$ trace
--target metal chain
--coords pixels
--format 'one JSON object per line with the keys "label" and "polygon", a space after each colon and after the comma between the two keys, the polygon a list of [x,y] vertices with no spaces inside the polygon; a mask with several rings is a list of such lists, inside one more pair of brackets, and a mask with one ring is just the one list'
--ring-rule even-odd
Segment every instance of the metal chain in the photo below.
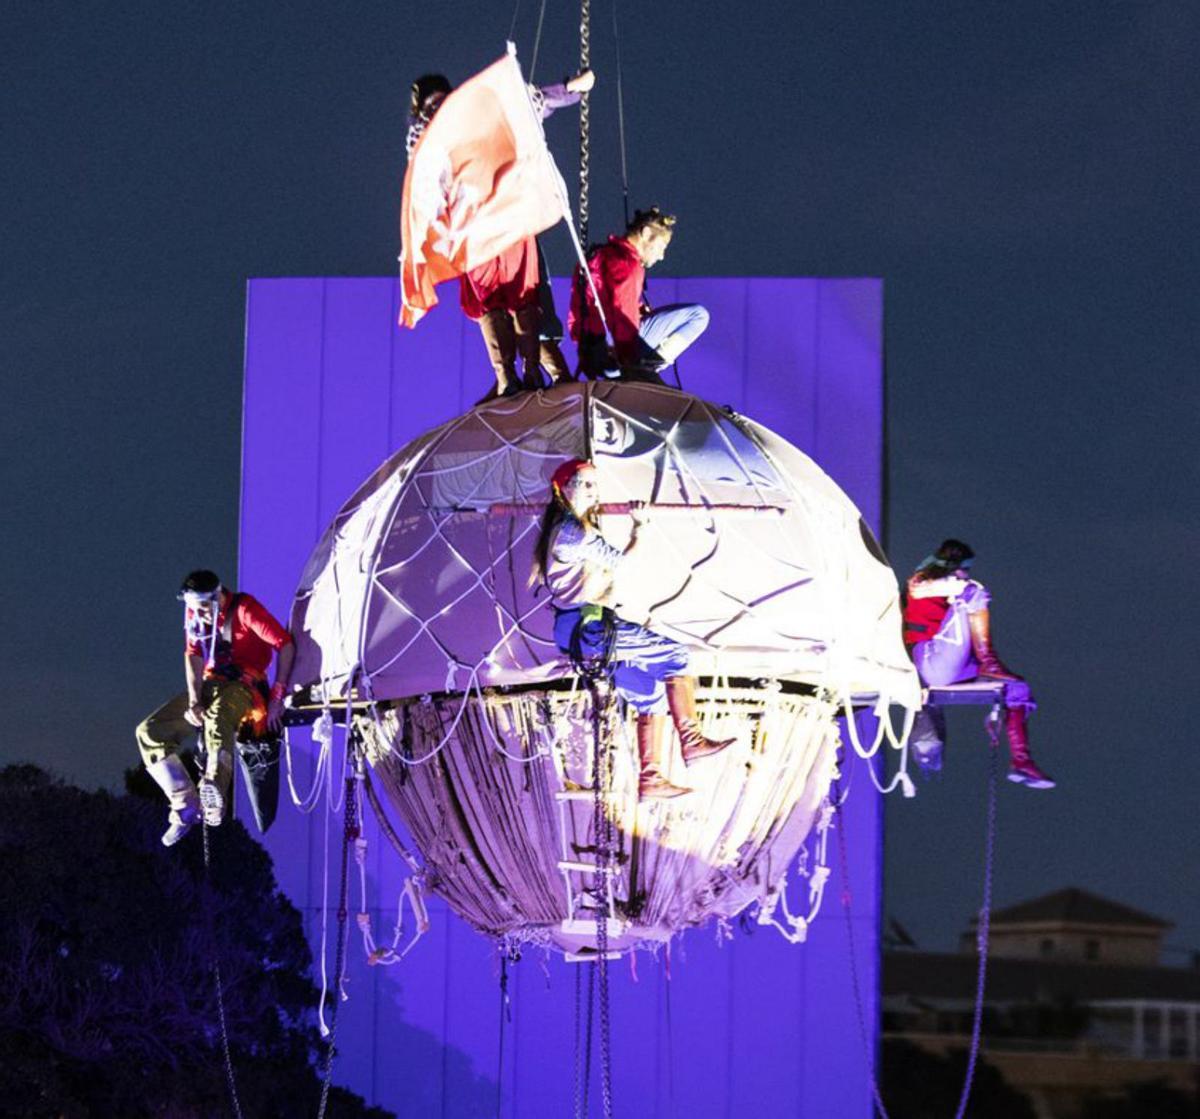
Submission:
{"label": "metal chain", "polygon": [[583,1074],[582,1031],[582,984],[583,968],[577,968],[575,975],[575,1002],[574,1035],[575,1041],[574,1064],[574,1119],[585,1119],[585,1105],[587,1085]]}
{"label": "metal chain", "polygon": [[[586,252],[589,241],[589,175],[590,153],[590,123],[589,94],[585,92],[581,95],[579,112],[580,132],[578,225],[579,241]],[[590,69],[590,0],[581,0],[579,69],[581,73]]]}
{"label": "metal chain", "polygon": [[[339,1009],[344,968],[348,911],[348,855],[351,844],[359,837],[360,829],[356,791],[355,766],[349,766],[347,772],[344,799],[344,826],[341,859],[341,876],[337,917],[338,922],[334,972],[334,993],[318,1114],[318,1119],[324,1119],[331,1087]],[[357,743],[354,748],[357,754]]]}
{"label": "metal chain", "polygon": [[597,964],[600,1016],[600,1037],[601,1089],[604,1118],[611,1119],[612,1115],[610,1008],[608,974],[608,922],[612,907],[611,874],[614,863],[612,825],[607,811],[606,796],[611,786],[611,757],[606,734],[612,691],[608,676],[597,676],[591,681],[594,733],[594,840],[598,870],[596,876],[600,906],[597,922]]}
{"label": "metal chain", "polygon": [[207,914],[209,946],[212,953],[212,968],[215,984],[217,1007],[226,1078],[235,1117],[239,1119],[243,1118],[231,1053],[224,999],[223,982],[212,914],[212,893],[210,875],[211,859],[209,829],[207,821],[202,819],[202,836],[205,890],[206,894],[205,909]]}

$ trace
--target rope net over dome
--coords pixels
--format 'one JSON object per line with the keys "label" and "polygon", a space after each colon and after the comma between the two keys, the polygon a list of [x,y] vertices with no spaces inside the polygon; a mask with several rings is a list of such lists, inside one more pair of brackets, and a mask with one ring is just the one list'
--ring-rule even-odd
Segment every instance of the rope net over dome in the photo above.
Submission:
{"label": "rope net over dome", "polygon": [[[644,383],[570,384],[481,406],[420,437],[387,460],[338,513],[309,560],[293,604],[291,627],[298,644],[295,680],[327,704],[354,702],[366,757],[425,860],[427,884],[481,932],[573,950],[596,949],[598,920],[607,909],[604,944],[614,951],[739,911],[757,899],[760,919],[801,940],[827,877],[823,854],[838,744],[837,712],[856,700],[918,708],[920,686],[902,645],[896,579],[855,506],[810,458],[755,422],[683,392]],[[594,697],[555,646],[548,594],[528,578],[553,471],[570,457],[595,463],[601,504],[643,501],[655,506],[646,541],[623,564],[616,612],[689,647],[693,672],[709,680],[697,693],[705,731],[737,739],[723,755],[685,770],[673,746],[675,778],[696,791],[675,801],[638,802],[633,714],[608,703],[593,723]],[[607,871],[597,872],[593,740],[601,726],[609,748],[599,794],[615,845]],[[815,826],[817,858],[800,864],[810,878],[807,917],[787,913],[786,872]],[[628,541],[630,517],[605,514],[600,529],[617,548]],[[596,890],[597,873],[608,874],[612,889]]]}

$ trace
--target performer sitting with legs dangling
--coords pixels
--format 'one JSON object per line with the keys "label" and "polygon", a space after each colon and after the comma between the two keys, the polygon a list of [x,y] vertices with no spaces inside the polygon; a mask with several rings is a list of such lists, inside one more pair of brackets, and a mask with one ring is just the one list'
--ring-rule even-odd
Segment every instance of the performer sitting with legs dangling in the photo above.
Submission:
{"label": "performer sitting with legs dangling", "polygon": [[637,712],[637,731],[640,767],[639,798],[674,798],[692,790],[671,784],[664,774],[668,710],[678,732],[683,760],[687,765],[725,749],[733,740],[710,740],[702,734],[695,709],[695,679],[688,674],[688,651],[682,644],[618,616],[614,578],[638,543],[640,529],[649,520],[649,507],[631,502],[634,530],[624,551],[607,542],[598,529],[598,493],[595,467],[583,460],[570,460],[558,468],[552,477],[552,497],[542,521],[531,582],[543,580],[550,592],[555,610],[554,638],[559,648],[577,662],[592,656],[608,656],[614,666],[613,680],[618,692]]}
{"label": "performer sitting with legs dangling", "polygon": [[[616,364],[622,378],[662,384],[661,371],[671,364],[704,332],[709,322],[709,312],[700,304],[674,304],[652,310],[645,301],[645,271],[662,260],[674,234],[676,218],[654,207],[635,213],[622,237],[610,236],[608,243],[593,250],[588,257],[591,285],[577,266],[568,323],[571,336],[578,344],[581,373],[593,379],[603,376]],[[605,320],[612,335],[614,352],[610,355],[605,339]],[[603,313],[601,318],[592,289],[594,285]]]}
{"label": "performer sitting with legs dangling", "polygon": [[[212,571],[198,570],[186,576],[178,596],[185,604],[185,690],[147,717],[137,728],[136,737],[146,770],[167,796],[170,806],[170,825],[161,841],[168,847],[178,842],[200,818],[201,810],[209,827],[221,824],[231,784],[233,755],[240,726],[249,720],[274,731],[279,729],[295,651],[290,633],[253,596],[227,591]],[[203,727],[206,758],[199,792],[179,755],[180,746]],[[275,653],[279,653],[274,684],[268,687],[265,674]]]}
{"label": "performer sitting with legs dangling", "polygon": [[[982,678],[1003,682],[1007,732],[1011,761],[1008,779],[1037,789],[1054,788],[1055,782],[1036,765],[1029,751],[1026,721],[1037,705],[1025,680],[1007,668],[996,655],[991,640],[989,603],[991,595],[983,584],[968,577],[974,554],[969,545],[953,539],[944,541],[908,580],[904,615],[904,638],[923,684],[938,687]],[[944,733],[944,720],[935,705],[928,705],[918,717],[913,739],[918,761],[925,769],[940,769],[940,747]]]}

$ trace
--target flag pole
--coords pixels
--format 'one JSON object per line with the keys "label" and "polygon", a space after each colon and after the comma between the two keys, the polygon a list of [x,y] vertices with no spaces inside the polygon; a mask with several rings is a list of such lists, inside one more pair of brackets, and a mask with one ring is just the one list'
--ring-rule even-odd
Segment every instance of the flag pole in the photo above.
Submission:
{"label": "flag pole", "polygon": [[595,301],[596,308],[606,333],[606,338],[611,337],[611,332],[602,307],[599,294],[593,277],[588,267],[586,257],[574,221],[565,181],[545,141],[544,129],[529,93],[529,86],[520,70],[515,43],[509,40],[506,45],[508,54],[512,57],[517,66],[529,111],[536,123],[543,140],[543,152],[553,174],[562,206],[566,222],[582,273],[586,279]]}

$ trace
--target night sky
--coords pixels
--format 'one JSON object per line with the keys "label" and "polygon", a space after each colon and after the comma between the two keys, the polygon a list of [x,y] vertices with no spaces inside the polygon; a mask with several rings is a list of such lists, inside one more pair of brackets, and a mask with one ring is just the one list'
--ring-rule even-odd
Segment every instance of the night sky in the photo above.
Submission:
{"label": "night sky", "polygon": [[[1195,710],[1200,600],[1195,588],[1198,409],[1200,7],[1190,2],[709,4],[664,0],[620,8],[632,202],[658,202],[681,218],[664,274],[884,276],[889,420],[888,551],[902,576],[947,534],[967,539],[979,554],[975,572],[991,586],[998,651],[1032,681],[1043,706],[1032,725],[1037,758],[1062,784],[1051,793],[1001,787],[996,901],[1006,903],[1074,884],[1174,920],[1173,949],[1200,948]],[[116,786],[137,756],[131,729],[181,684],[178,579],[195,565],[235,572],[245,278],[393,273],[409,81],[436,68],[458,82],[501,54],[514,9],[499,3],[289,5],[35,4],[8,6],[1,43],[0,197],[4,198],[0,354],[7,388],[0,426],[4,470],[5,704],[0,761],[34,759],[83,784]],[[926,948],[949,947],[979,902],[987,767],[980,713],[955,714],[944,779],[888,806],[888,909]],[[596,5],[592,237],[617,226],[621,211],[611,7]],[[552,80],[572,69],[578,8],[550,2],[535,78]],[[574,183],[574,121],[565,114],[547,129],[569,183]],[[528,69],[538,8],[524,0],[515,37]],[[545,238],[554,272],[569,267],[569,242],[562,228]],[[490,375],[480,346],[480,389]]]}

